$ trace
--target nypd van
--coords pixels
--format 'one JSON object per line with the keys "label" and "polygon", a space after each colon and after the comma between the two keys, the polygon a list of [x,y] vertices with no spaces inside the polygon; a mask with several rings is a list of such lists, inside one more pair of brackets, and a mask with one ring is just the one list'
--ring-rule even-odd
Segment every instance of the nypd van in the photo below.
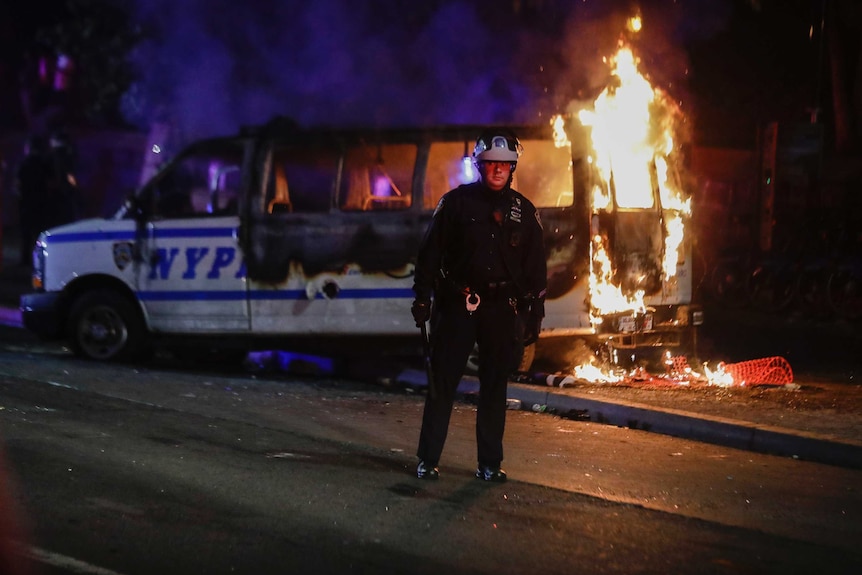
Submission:
{"label": "nypd van", "polygon": [[[138,358],[158,345],[194,344],[242,352],[252,349],[284,349],[363,354],[415,348],[419,335],[410,312],[415,256],[434,208],[444,192],[477,178],[471,155],[475,138],[486,126],[373,130],[306,128],[279,118],[265,125],[241,130],[237,135],[194,142],[166,164],[131,196],[112,218],[84,220],[42,232],[33,252],[33,291],[20,299],[25,327],[42,337],[66,340],[76,354],[90,359],[122,361]],[[544,228],[548,275],[546,314],[538,350],[546,343],[580,337],[606,348],[682,346],[692,325],[690,248],[688,238],[680,249],[675,277],[650,285],[644,310],[603,315],[592,302],[591,273],[595,266],[595,237],[606,238],[622,285],[628,270],[640,274],[663,257],[661,243],[654,238],[663,234],[663,211],[657,191],[654,204],[639,210],[597,210],[592,199],[596,176],[581,137],[561,144],[550,126],[506,126],[519,135],[524,148],[513,185],[539,208]]]}

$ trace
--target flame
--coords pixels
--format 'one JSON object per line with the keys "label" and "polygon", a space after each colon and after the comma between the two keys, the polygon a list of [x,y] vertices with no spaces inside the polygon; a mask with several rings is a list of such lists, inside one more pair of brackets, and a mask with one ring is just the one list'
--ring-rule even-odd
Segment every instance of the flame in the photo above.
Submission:
{"label": "flame", "polygon": [[551,124],[553,128],[553,133],[554,143],[556,148],[561,148],[572,145],[565,130],[565,121],[562,115],[556,115],[551,119]]}
{"label": "flame", "polygon": [[682,217],[675,213],[665,214],[665,222],[667,234],[665,241],[665,248],[663,262],[664,279],[667,281],[675,275],[677,266],[680,259],[679,249],[683,243],[684,233],[684,223]]}
{"label": "flame", "polygon": [[[615,80],[597,97],[591,109],[581,109],[577,117],[583,125],[591,128],[593,155],[589,158],[597,168],[601,181],[592,188],[592,213],[616,209],[655,209],[660,202],[665,230],[665,242],[662,263],[663,278],[667,281],[674,277],[681,261],[686,218],[690,213],[690,198],[685,198],[668,164],[674,145],[675,122],[680,115],[678,107],[660,90],[654,88],[638,70],[638,62],[630,48],[622,45],[610,62]],[[604,238],[598,237],[594,229],[592,242],[593,272],[590,284],[592,301],[597,317],[601,314],[643,310],[643,293],[627,296],[612,282],[613,270]],[[552,120],[555,128],[562,125],[562,117]]]}
{"label": "flame", "polygon": [[592,204],[595,210],[602,210],[611,211],[613,208],[613,204],[610,192],[605,186],[596,185],[593,190],[592,199]]}
{"label": "flame", "polygon": [[[591,107],[578,110],[577,118],[584,127],[590,128],[592,151],[588,158],[599,177],[591,191],[593,222],[591,232],[590,315],[594,325],[600,324],[604,315],[631,312],[635,314],[646,313],[645,294],[641,291],[627,295],[614,283],[615,271],[609,252],[608,238],[602,235],[599,224],[602,213],[610,213],[615,210],[660,210],[663,224],[664,242],[661,265],[664,282],[671,281],[683,260],[685,227],[691,212],[691,201],[684,193],[673,168],[674,136],[682,115],[678,105],[661,90],[653,87],[638,69],[639,62],[630,48],[621,42],[618,51],[609,61],[613,79],[595,100]],[[575,368],[575,375],[586,380],[605,381],[608,376],[591,362]],[[638,32],[643,25],[638,16],[628,22],[629,32]],[[556,142],[563,125],[562,115],[552,120]],[[721,370],[709,380],[733,382],[733,378]],[[702,377],[689,370],[678,375],[683,379]]]}
{"label": "flame", "polygon": [[607,373],[595,364],[595,358],[591,358],[590,362],[574,368],[573,375],[578,379],[592,383],[616,383],[622,381],[622,377],[611,373]]}
{"label": "flame", "polygon": [[601,314],[607,314],[629,311],[645,313],[644,292],[640,289],[632,296],[626,296],[619,285],[613,284],[613,266],[605,246],[605,238],[598,234],[593,236],[593,240],[591,244],[592,268],[589,280],[592,310],[591,311],[593,324],[601,323]]}
{"label": "flame", "polygon": [[655,148],[648,144],[650,133],[650,105],[655,98],[655,93],[645,78],[638,73],[633,53],[627,48],[621,48],[612,61],[615,65],[613,72],[620,85],[606,87],[593,104],[593,110],[581,110],[578,115],[582,124],[592,128],[592,141],[596,156],[596,164],[605,182],[611,183],[616,193],[618,206],[625,208],[648,208],[654,206],[654,199],[650,166],[655,154]]}
{"label": "flame", "polygon": [[[710,370],[708,366],[704,363],[704,373],[709,384],[724,387],[729,387],[735,385],[734,376],[725,370],[725,363],[720,361],[715,371]],[[740,385],[744,385],[743,381]]]}

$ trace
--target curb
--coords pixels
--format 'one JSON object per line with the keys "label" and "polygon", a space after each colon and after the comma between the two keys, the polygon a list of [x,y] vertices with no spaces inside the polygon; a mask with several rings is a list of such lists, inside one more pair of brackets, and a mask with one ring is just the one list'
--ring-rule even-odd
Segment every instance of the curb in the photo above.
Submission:
{"label": "curb", "polygon": [[[784,456],[855,469],[862,469],[862,443],[841,441],[825,436],[724,418],[622,402],[608,402],[542,390],[522,384],[509,382],[507,398],[519,400],[526,410],[537,404],[549,412],[563,414],[571,412],[586,416],[580,419],[677,437],[760,453]],[[407,369],[398,375],[396,381],[411,388],[428,387],[424,371]],[[458,393],[463,395],[478,392],[478,379],[466,375],[458,386]]]}

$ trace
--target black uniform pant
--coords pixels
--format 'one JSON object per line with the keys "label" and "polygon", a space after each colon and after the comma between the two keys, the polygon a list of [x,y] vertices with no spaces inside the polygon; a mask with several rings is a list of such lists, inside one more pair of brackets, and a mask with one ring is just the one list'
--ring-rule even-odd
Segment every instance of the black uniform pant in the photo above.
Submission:
{"label": "black uniform pant", "polygon": [[474,344],[478,344],[478,374],[480,382],[476,421],[477,462],[481,465],[498,467],[503,459],[503,441],[507,404],[507,380],[519,363],[521,350],[519,326],[515,309],[506,295],[482,298],[478,309],[471,314],[466,309],[464,296],[459,295],[436,299],[431,322],[431,364],[435,380],[426,397],[417,455],[422,460],[431,465],[438,464],[445,443],[457,388]]}

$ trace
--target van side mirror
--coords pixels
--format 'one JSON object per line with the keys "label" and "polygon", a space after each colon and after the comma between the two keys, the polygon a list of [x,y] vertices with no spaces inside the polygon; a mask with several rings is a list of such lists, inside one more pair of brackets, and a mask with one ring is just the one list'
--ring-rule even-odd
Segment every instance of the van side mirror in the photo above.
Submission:
{"label": "van side mirror", "polygon": [[130,192],[126,197],[124,204],[127,215],[128,214],[137,222],[143,222],[146,218],[145,207],[144,203],[134,192]]}

